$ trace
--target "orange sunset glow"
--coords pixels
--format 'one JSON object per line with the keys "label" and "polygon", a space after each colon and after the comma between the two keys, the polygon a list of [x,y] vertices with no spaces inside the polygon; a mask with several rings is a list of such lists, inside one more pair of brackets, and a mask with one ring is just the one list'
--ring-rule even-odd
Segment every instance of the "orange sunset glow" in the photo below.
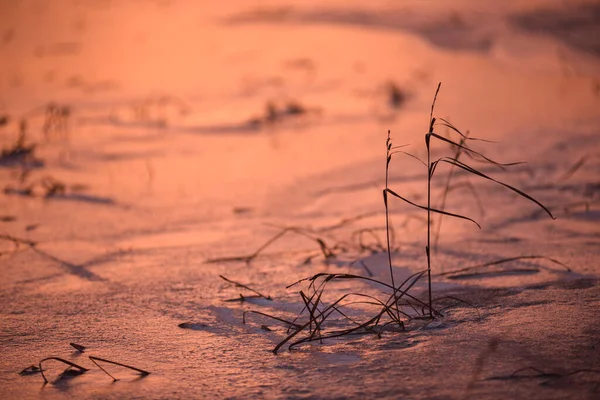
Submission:
{"label": "orange sunset glow", "polygon": [[0,0],[0,399],[48,398],[141,399],[507,399],[597,398],[600,394],[600,252],[600,129],[600,2],[579,0],[481,1],[306,1],[282,0],[213,2],[185,0]]}

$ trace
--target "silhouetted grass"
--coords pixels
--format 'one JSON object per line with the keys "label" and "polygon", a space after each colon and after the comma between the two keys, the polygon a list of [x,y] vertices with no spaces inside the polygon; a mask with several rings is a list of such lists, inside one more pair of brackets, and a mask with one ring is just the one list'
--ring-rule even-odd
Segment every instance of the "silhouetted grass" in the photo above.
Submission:
{"label": "silhouetted grass", "polygon": [[[352,274],[338,274],[320,273],[291,284],[288,288],[304,282],[308,283],[308,294],[300,289],[299,294],[304,306],[296,318],[292,321],[266,313],[252,310],[244,312],[243,323],[247,322],[246,314],[251,313],[269,318],[281,322],[287,326],[289,331],[287,336],[276,345],[272,352],[277,353],[285,344],[290,349],[301,344],[353,334],[374,334],[379,335],[390,325],[394,325],[401,330],[405,330],[405,321],[420,317],[429,313],[429,305],[408,292],[427,271],[422,271],[408,277],[397,287],[376,279]],[[326,301],[323,296],[328,285],[333,281],[356,280],[375,284],[383,290],[392,292],[376,296],[357,292],[347,293],[332,301]],[[345,309],[357,305],[373,307],[377,310],[373,316],[363,321],[359,321],[347,314]],[[439,311],[431,310],[436,315],[441,315]]]}
{"label": "silhouetted grass", "polygon": [[[431,206],[431,200],[432,194],[431,183],[438,166],[446,164],[461,169],[470,174],[487,180],[504,187],[535,204],[543,210],[553,219],[555,218],[548,208],[530,195],[515,187],[492,177],[466,163],[459,160],[459,156],[463,154],[479,162],[496,166],[502,169],[522,163],[502,163],[495,161],[482,153],[471,148],[468,142],[475,141],[490,142],[483,139],[474,138],[462,133],[459,129],[446,120],[442,119],[437,120],[433,116],[436,101],[442,83],[439,83],[431,107],[429,127],[429,131],[425,136],[425,141],[427,153],[427,205],[423,206],[411,201],[388,188],[386,179],[386,187],[384,191],[384,203],[387,209],[388,204],[387,193],[402,200],[414,207],[427,211],[427,234],[425,250],[427,261],[427,269],[429,304],[431,310],[432,301],[431,278],[431,231],[432,213],[448,216],[469,221],[481,227],[476,221],[469,217],[464,215],[448,212],[443,209],[436,209]],[[443,156],[435,160],[431,159],[431,144],[436,141],[447,144],[456,150],[453,157]],[[450,138],[446,138],[434,132],[435,126],[441,126],[449,129],[459,135],[460,139],[456,141]],[[388,150],[387,166],[392,158],[390,153],[391,145],[388,132],[388,139],[386,143]],[[444,206],[448,189],[444,193],[442,206]]]}
{"label": "silhouetted grass", "polygon": [[[432,291],[432,258],[431,254],[432,224],[432,215],[447,216],[471,222],[480,228],[479,223],[471,217],[445,210],[446,200],[453,188],[470,190],[481,204],[470,182],[456,185],[451,184],[453,171],[457,169],[501,186],[532,202],[554,219],[550,210],[532,196],[517,188],[499,180],[461,160],[461,156],[477,162],[503,169],[522,163],[500,163],[469,146],[471,141],[490,142],[464,134],[447,120],[434,118],[433,113],[441,85],[439,83],[432,103],[429,121],[429,129],[425,136],[427,156],[426,162],[403,149],[405,145],[393,146],[389,130],[386,141],[385,186],[382,192],[385,210],[385,244],[377,234],[378,228],[363,228],[355,231],[352,238],[361,252],[386,252],[391,284],[375,279],[366,265],[360,260],[369,277],[340,273],[320,273],[291,284],[288,288],[304,282],[309,284],[306,290],[298,291],[303,307],[297,317],[291,321],[262,312],[250,311],[256,314],[282,322],[288,326],[288,335],[275,346],[272,352],[277,353],[285,344],[290,349],[301,344],[353,334],[379,334],[390,325],[404,331],[406,322],[416,319],[432,320],[441,316],[443,311],[460,303],[476,308],[473,304],[452,296],[446,296],[434,299]],[[417,209],[427,212],[426,222],[427,226],[425,249],[427,261],[426,269],[407,277],[400,285],[396,285],[392,260],[393,229],[390,221],[389,196],[397,198]],[[389,172],[392,159],[395,154],[403,154],[419,161],[427,170],[426,181],[427,203],[423,205],[404,197],[389,187]],[[346,293],[332,300],[326,300],[325,291],[333,281],[353,280],[375,284],[381,291],[380,296],[356,292]],[[297,228],[285,228],[253,254],[243,257],[213,259],[212,262],[235,260],[251,262],[269,245],[289,231],[305,235],[318,243],[326,260],[337,255],[320,238]],[[541,256],[522,256],[503,259],[438,275],[456,279],[474,274],[483,274],[482,269],[516,260],[542,258],[571,270],[556,260]],[[438,166],[450,166],[439,208],[432,207],[432,181]],[[423,276],[427,276],[427,300],[421,300],[409,292]],[[452,156],[442,156],[433,160],[431,148],[434,142],[449,145],[454,152]],[[374,308],[375,312],[365,320],[356,320],[347,310],[358,306]],[[439,135],[433,129],[441,126],[460,136],[459,140]],[[444,300],[451,300],[451,304],[437,310],[434,305]],[[435,236],[436,245],[439,237],[441,221]],[[364,242],[367,235],[372,242]]]}
{"label": "silhouetted grass", "polygon": [[[45,385],[49,381],[44,372],[43,364],[49,361],[56,361],[68,366],[64,371],[60,373],[52,383],[55,383],[65,378],[73,377],[81,375],[89,371],[89,369],[75,363],[59,357],[47,357],[38,362],[38,366],[32,365],[24,369],[20,373],[21,376],[25,376],[40,373],[44,380]],[[110,364],[135,371],[139,373],[142,378],[150,374],[150,372],[133,366],[110,360],[94,356],[89,356],[90,361],[93,363],[116,382],[118,379],[116,378],[98,363],[99,362]],[[70,345],[80,352],[83,353],[86,347],[75,343],[70,343]]]}
{"label": "silhouetted grass", "polygon": [[102,362],[130,369],[139,373],[142,378],[150,374],[150,372],[125,364],[105,359],[93,356],[89,356],[89,359],[99,368],[116,382],[119,380],[112,375],[97,362]]}
{"label": "silhouetted grass", "polygon": [[[39,363],[39,370],[44,380],[44,384],[49,382],[44,373],[43,365],[42,364],[47,361],[52,360],[58,361],[67,365],[69,367],[59,375],[57,379],[59,380],[65,377],[70,376],[75,376],[80,375],[90,370],[80,366],[74,363],[64,359],[57,357],[50,357],[42,359]],[[71,368],[77,368],[74,370]]]}
{"label": "silhouetted grass", "polygon": [[77,351],[81,353],[85,352],[86,348],[85,346],[81,345],[71,342],[70,345],[71,346],[77,350]]}
{"label": "silhouetted grass", "polygon": [[[236,286],[247,290],[255,294],[256,295],[250,296],[244,296],[240,293],[240,299],[234,299],[237,301],[245,301],[246,298],[263,298],[267,300],[272,301],[273,299],[268,295],[266,296],[255,290],[251,288],[246,285],[236,282],[227,278],[222,275],[219,275],[220,278]],[[231,301],[233,300],[229,300],[227,301]]]}
{"label": "silhouetted grass", "polygon": [[41,371],[39,367],[34,365],[30,365],[22,370],[19,374],[19,375],[24,376],[36,374],[41,373]]}
{"label": "silhouetted grass", "polygon": [[335,249],[327,245],[324,239],[302,228],[296,227],[281,227],[279,232],[271,238],[250,255],[240,256],[220,257],[207,259],[205,262],[206,263],[242,262],[249,264],[265,251],[270,246],[285,235],[290,232],[307,238],[315,242],[318,246],[325,260],[335,257]]}

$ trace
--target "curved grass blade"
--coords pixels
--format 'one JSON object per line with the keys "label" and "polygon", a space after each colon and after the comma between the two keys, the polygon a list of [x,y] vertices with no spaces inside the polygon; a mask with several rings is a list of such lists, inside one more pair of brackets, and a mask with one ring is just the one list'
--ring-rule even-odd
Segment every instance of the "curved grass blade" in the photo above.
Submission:
{"label": "curved grass blade", "polygon": [[240,283],[229,279],[222,275],[219,275],[219,277],[227,282],[232,284],[236,286],[247,290],[255,294],[257,297],[266,299],[267,300],[271,301],[273,300],[270,295],[266,296],[251,288],[246,285]]}
{"label": "curved grass blade", "polygon": [[512,166],[522,164],[524,162],[505,163],[500,163],[493,160],[463,144],[463,145],[457,143],[450,139],[445,138],[433,132],[431,132],[426,135],[436,138],[441,141],[448,143],[456,147],[463,149],[467,153],[480,157],[486,161],[497,166],[502,167]]}
{"label": "curved grass blade", "polygon": [[39,370],[43,378],[45,383],[49,383],[43,371],[42,363],[46,361],[53,360],[61,362],[69,366],[70,367],[77,368],[77,370],[78,374],[82,374],[90,370],[88,369],[80,366],[74,363],[58,357],[50,357],[42,359],[39,363]]}
{"label": "curved grass blade", "polygon": [[98,361],[103,362],[115,365],[133,370],[140,373],[141,377],[144,377],[150,374],[150,372],[141,369],[128,365],[113,361],[93,356],[89,356],[89,359],[104,372],[109,376],[115,381],[119,380],[114,377],[107,371],[101,366],[96,362]]}
{"label": "curved grass blade", "polygon": [[23,371],[19,372],[19,375],[24,376],[40,373],[41,371],[39,367],[35,365],[31,365],[21,370]]}
{"label": "curved grass blade", "polygon": [[[433,212],[453,217],[470,221],[476,225],[481,229],[481,226],[474,220],[470,218],[465,216],[444,211],[433,208],[430,208],[430,211]],[[399,195],[390,189],[385,189],[384,192],[388,192],[394,196],[406,202],[411,205],[424,210],[428,210],[427,207],[416,204],[405,198]]]}
{"label": "curved grass blade", "polygon": [[533,202],[543,209],[553,220],[557,218],[540,202],[531,196],[520,190],[514,187],[503,182],[490,177],[487,175],[458,160],[448,158],[444,157],[437,161],[447,163],[453,165],[473,174],[494,182],[499,184],[509,189],[523,197]]}
{"label": "curved grass blade", "polygon": [[485,142],[488,143],[497,143],[497,142],[479,138],[469,137],[468,138],[468,134],[463,134],[461,131],[448,121],[443,118],[437,118],[438,121],[443,121],[440,123],[435,124],[438,125],[444,126],[454,131],[460,135],[460,136],[466,140],[479,141]]}
{"label": "curved grass blade", "polygon": [[398,150],[391,153],[390,152],[390,156],[397,153],[402,153],[417,160],[418,161],[426,167],[427,167],[427,164],[417,156],[405,151]]}
{"label": "curved grass blade", "polygon": [[[344,336],[348,335],[357,331],[363,329],[372,324],[379,319],[381,315],[379,314],[366,322],[356,327],[351,328],[346,330],[335,332],[320,337],[320,339],[327,339]],[[309,337],[297,341],[290,344],[288,347],[290,350],[297,345],[315,340],[314,338]]]}

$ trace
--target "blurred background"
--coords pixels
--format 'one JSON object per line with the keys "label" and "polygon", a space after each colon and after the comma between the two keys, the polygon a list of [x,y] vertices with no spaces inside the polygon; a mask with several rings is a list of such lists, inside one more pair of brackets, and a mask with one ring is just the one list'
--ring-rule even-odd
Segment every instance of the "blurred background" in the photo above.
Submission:
{"label": "blurred background", "polygon": [[[401,141],[412,143],[427,129],[429,107],[438,82],[444,82],[437,109],[461,128],[493,140],[531,132],[582,123],[598,115],[600,34],[598,2],[530,1],[479,2],[473,1],[376,1],[367,3],[356,1],[240,1],[222,3],[175,0],[60,0],[1,1],[0,86],[1,139],[5,148],[18,139],[20,121],[26,121],[28,138],[34,142],[71,142],[60,150],[62,164],[89,157],[90,140],[97,146],[110,146],[99,137],[116,134],[145,136],[170,133],[169,147],[178,153],[195,152],[193,164],[178,168],[186,154],[162,163],[165,145],[126,141],[110,148],[102,167],[105,171],[101,192],[135,190],[138,198],[146,188],[131,183],[149,176],[168,193],[163,200],[202,191],[201,197],[214,197],[216,192],[255,195],[271,183],[330,169],[379,155],[387,128]],[[124,162],[132,152],[144,160],[138,166]],[[195,179],[194,188],[186,189],[188,180]],[[250,146],[245,140],[259,136]]]}

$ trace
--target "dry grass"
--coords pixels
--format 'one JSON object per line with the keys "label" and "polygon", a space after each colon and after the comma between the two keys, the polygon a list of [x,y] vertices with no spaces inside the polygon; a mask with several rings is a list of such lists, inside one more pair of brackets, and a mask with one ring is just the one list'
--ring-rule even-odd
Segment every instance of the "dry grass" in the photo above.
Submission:
{"label": "dry grass", "polygon": [[[38,365],[32,365],[23,369],[20,373],[21,376],[33,375],[39,373],[44,380],[44,384],[50,383],[55,384],[67,378],[72,378],[83,374],[91,370],[73,362],[60,357],[51,356],[53,357],[47,357],[39,361]],[[116,378],[98,363],[105,363],[132,370],[139,373],[140,377],[144,377],[150,374],[150,372],[133,366],[110,360],[94,356],[88,356],[91,362],[99,368],[115,382],[119,380]],[[48,363],[50,361],[54,361],[67,365],[66,369],[56,376],[51,383],[44,372],[48,370],[44,368],[44,363]],[[83,353],[87,347],[74,343],[70,343],[79,353]]]}
{"label": "dry grass", "polygon": [[[272,319],[284,324],[287,329],[287,336],[276,345],[272,352],[277,353],[285,345],[290,349],[305,343],[348,335],[365,334],[380,334],[389,329],[404,331],[408,322],[416,320],[432,321],[442,316],[442,312],[459,304],[475,307],[474,305],[452,296],[445,296],[435,299],[432,290],[432,237],[436,246],[440,235],[441,217],[451,217],[470,222],[479,227],[479,223],[469,216],[446,210],[446,200],[453,190],[469,191],[477,200],[481,211],[483,206],[470,182],[453,185],[451,180],[455,169],[503,187],[534,204],[554,219],[549,209],[533,197],[521,190],[495,178],[462,160],[467,158],[473,162],[495,167],[502,170],[522,163],[500,163],[469,146],[472,141],[489,142],[463,133],[446,120],[432,117],[440,88],[438,84],[431,108],[428,134],[424,134],[428,160],[423,160],[404,150],[407,145],[393,146],[390,130],[386,138],[385,182],[383,197],[385,212],[385,227],[362,228],[353,232],[350,245],[341,243],[331,246],[314,230],[295,227],[279,227],[280,231],[252,254],[241,256],[214,258],[206,262],[226,262],[233,261],[252,262],[270,245],[288,233],[302,235],[317,243],[325,261],[335,258],[339,252],[354,246],[360,254],[386,252],[391,284],[376,278],[362,259],[354,261],[363,267],[368,276],[340,273],[319,273],[288,286],[307,285],[298,292],[303,308],[293,320],[258,311],[246,311],[242,322],[247,323],[247,315],[251,314]],[[417,210],[426,212],[425,222],[427,226],[425,245],[427,268],[410,276],[398,285],[395,281],[392,254],[396,234],[390,221],[390,202],[393,197],[401,200]],[[427,169],[426,184],[427,204],[419,204],[389,187],[391,162],[396,154],[408,156],[419,161]],[[437,275],[452,279],[462,279],[476,274],[483,275],[499,272],[490,268],[514,261],[528,259],[545,259],[569,271],[568,267],[556,260],[538,255],[525,255],[460,269]],[[355,291],[332,297],[330,287],[333,283],[348,280],[370,284],[379,288],[379,294],[368,294]],[[450,166],[438,207],[432,207],[432,180],[440,166]],[[427,277],[427,299],[423,300],[410,293],[416,282]],[[453,155],[432,158],[432,147],[435,142],[450,146]],[[330,228],[335,229],[360,219],[360,216],[342,221]],[[367,319],[354,316],[358,308],[369,311]],[[442,136],[433,129],[441,126],[452,134],[447,137]],[[433,214],[440,217],[436,233],[432,232]],[[239,287],[251,290],[259,297],[264,295],[236,282],[223,278]],[[379,233],[385,231],[385,241],[380,238]],[[438,310],[435,304],[448,304]],[[516,272],[502,268],[501,272]],[[451,135],[459,135],[456,140]]]}

